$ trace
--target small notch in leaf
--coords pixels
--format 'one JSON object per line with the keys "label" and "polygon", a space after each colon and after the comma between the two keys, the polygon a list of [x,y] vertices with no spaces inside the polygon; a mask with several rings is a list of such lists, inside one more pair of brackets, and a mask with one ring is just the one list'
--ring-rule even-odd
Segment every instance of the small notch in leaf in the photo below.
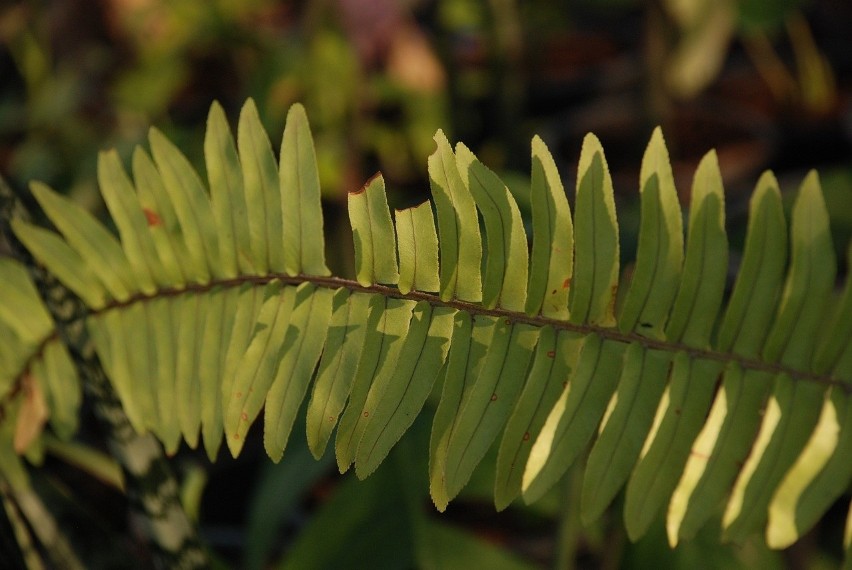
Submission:
{"label": "small notch in leaf", "polygon": [[349,192],[349,194],[353,195],[357,195],[361,194],[366,191],[367,188],[378,178],[384,177],[383,176],[380,170],[372,176],[360,187],[356,189]]}

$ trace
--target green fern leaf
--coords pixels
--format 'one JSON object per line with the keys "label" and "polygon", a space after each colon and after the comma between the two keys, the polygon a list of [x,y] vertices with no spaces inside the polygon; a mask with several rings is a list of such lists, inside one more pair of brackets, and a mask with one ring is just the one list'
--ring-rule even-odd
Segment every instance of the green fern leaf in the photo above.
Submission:
{"label": "green fern leaf", "polygon": [[310,449],[315,458],[319,459],[323,454],[352,388],[358,362],[364,342],[369,304],[375,297],[361,293],[352,293],[342,288],[335,292],[332,302],[332,315],[330,320],[327,340],[317,374],[307,413],[307,438]]}
{"label": "green fern leaf", "polygon": [[[32,191],[60,234],[12,219],[12,229],[37,260],[82,298],[91,313],[82,318],[134,429],[152,432],[173,453],[182,440],[216,458],[223,438],[233,456],[240,453],[253,422],[264,412],[264,444],[273,461],[283,457],[301,405],[310,392],[305,425],[310,451],[321,458],[334,432],[337,467],[363,478],[373,473],[435,395],[428,470],[431,497],[440,511],[459,494],[488,450],[498,444],[494,494],[497,508],[542,497],[588,449],[580,507],[585,521],[599,517],[626,484],[624,519],[630,539],[638,539],[664,514],[670,543],[690,538],[724,505],[724,538],[738,541],[765,528],[768,545],[782,548],[807,531],[846,488],[852,475],[852,405],[852,283],[832,306],[836,264],[828,231],[828,218],[817,177],[809,173],[795,203],[789,240],[777,183],[771,173],[762,175],[752,196],[744,254],[732,294],[723,301],[728,260],[722,179],[715,153],[704,156],[694,176],[686,237],[665,141],[659,128],[652,134],[640,171],[641,220],[637,257],[622,302],[616,307],[620,251],[613,187],[603,149],[593,134],[585,138],[580,156],[573,218],[554,162],[541,138],[532,141],[532,243],[529,247],[519,208],[504,183],[461,143],[454,148],[440,130],[428,165],[433,201],[390,215],[383,177],[377,176],[348,198],[357,281],[331,276],[327,267],[316,159],[305,110],[297,105],[289,110],[278,162],[252,100],[241,111],[235,141],[220,105],[211,107],[204,145],[208,190],[182,153],[155,129],[150,132],[151,153],[134,151],[131,180],[114,151],[100,155],[98,178],[120,239],[71,201],[36,183]],[[38,413],[41,399],[55,431],[68,438],[75,430],[81,393],[72,364],[23,268],[0,259],[0,333],[10,341],[0,346],[0,392],[7,395],[0,430],[0,469],[12,479],[23,474],[14,442],[38,443],[38,435],[19,430],[14,422]],[[38,384],[29,401],[17,395],[26,382]]]}
{"label": "green fern leaf", "polygon": [[438,240],[430,203],[426,202],[416,207],[403,210],[396,210],[395,214],[400,276],[398,285],[400,293],[407,294],[413,290],[436,292],[440,289],[438,262]]}
{"label": "green fern leaf", "polygon": [[[0,390],[3,394],[4,415],[1,422],[7,429],[7,437],[0,441],[0,447],[19,453],[39,449],[43,425],[48,421],[55,432],[62,439],[69,439],[77,431],[82,394],[80,382],[70,356],[57,336],[54,323],[23,265],[9,258],[0,258],[0,334],[3,341],[0,351]],[[18,471],[18,462],[7,457],[10,469]]]}

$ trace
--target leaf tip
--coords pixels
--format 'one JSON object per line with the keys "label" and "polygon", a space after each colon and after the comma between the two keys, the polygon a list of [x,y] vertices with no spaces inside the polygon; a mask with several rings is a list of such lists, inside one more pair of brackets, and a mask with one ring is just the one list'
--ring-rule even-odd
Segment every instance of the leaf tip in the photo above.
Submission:
{"label": "leaf tip", "polygon": [[360,187],[353,190],[349,191],[349,196],[354,196],[359,195],[365,192],[371,186],[375,183],[384,186],[383,172],[379,171],[372,176]]}
{"label": "leaf tip", "polygon": [[301,103],[297,102],[291,105],[288,111],[287,117],[288,123],[291,118],[301,122],[308,123],[307,113],[305,107]]}

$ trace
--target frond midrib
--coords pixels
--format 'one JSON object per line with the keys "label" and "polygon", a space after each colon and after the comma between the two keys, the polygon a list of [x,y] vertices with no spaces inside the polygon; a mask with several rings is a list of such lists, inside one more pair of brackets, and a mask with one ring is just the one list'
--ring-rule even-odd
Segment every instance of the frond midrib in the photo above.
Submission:
{"label": "frond midrib", "polygon": [[797,381],[812,382],[841,389],[848,395],[852,395],[852,384],[829,374],[819,374],[794,368],[786,365],[743,356],[734,353],[694,347],[683,343],[654,339],[632,332],[623,332],[618,329],[618,322],[612,328],[589,324],[580,324],[545,317],[541,315],[531,316],[523,312],[511,311],[499,307],[487,308],[479,304],[456,299],[442,300],[437,293],[431,293],[414,290],[403,295],[396,287],[378,284],[364,286],[353,280],[332,276],[289,275],[282,273],[270,273],[266,275],[246,275],[233,278],[214,279],[205,284],[188,284],[180,288],[162,288],[151,294],[138,293],[122,301],[113,301],[100,308],[91,310],[87,316],[94,316],[158,298],[178,296],[193,293],[205,293],[219,287],[238,287],[246,284],[265,285],[276,280],[286,285],[299,285],[303,283],[310,283],[316,286],[332,289],[345,288],[353,292],[372,293],[394,298],[428,302],[434,307],[447,307],[467,312],[474,316],[481,315],[507,319],[513,323],[523,323],[538,327],[550,326],[556,329],[585,335],[596,334],[604,339],[625,343],[639,343],[646,349],[655,349],[673,353],[684,352],[691,358],[718,361],[726,364],[735,363],[746,369],[786,375]]}

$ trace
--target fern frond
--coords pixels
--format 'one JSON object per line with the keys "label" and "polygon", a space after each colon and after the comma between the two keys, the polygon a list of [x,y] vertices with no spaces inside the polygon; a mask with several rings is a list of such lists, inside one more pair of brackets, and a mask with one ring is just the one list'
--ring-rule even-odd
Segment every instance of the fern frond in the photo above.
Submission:
{"label": "fern frond", "polygon": [[36,443],[47,419],[59,438],[68,439],[76,432],[82,393],[80,382],[70,356],[57,335],[54,323],[30,279],[25,266],[9,258],[2,258],[0,264],[0,333],[3,338],[0,373],[0,393],[4,394],[3,411],[9,415],[2,420],[16,425],[12,442],[3,440],[2,444],[13,443],[17,453],[23,453]]}
{"label": "fern frond", "polygon": [[58,337],[55,325],[29,277],[25,266],[10,258],[1,258],[0,263],[0,337],[0,388],[2,412],[0,420],[0,471],[10,486],[17,491],[26,490],[28,478],[19,456],[25,454],[37,459],[43,452],[42,433],[48,421],[54,432],[63,439],[69,439],[77,431],[82,393],[79,378],[67,350]]}
{"label": "fern frond", "polygon": [[[391,215],[380,174],[348,197],[358,280],[330,276],[324,257],[323,223],[315,159],[305,112],[299,105],[290,110],[277,163],[251,100],[241,113],[235,142],[219,105],[211,109],[205,143],[209,192],[183,155],[155,129],[150,136],[152,158],[142,149],[134,153],[132,182],[114,152],[100,156],[99,180],[121,242],[89,215],[40,184],[33,187],[35,196],[62,235],[14,221],[15,232],[38,260],[88,303],[87,328],[134,428],[152,432],[173,452],[182,439],[216,457],[224,436],[231,454],[239,454],[251,425],[264,409],[264,444],[272,460],[281,460],[301,404],[310,390],[306,424],[310,450],[320,457],[336,428],[335,450],[338,467],[364,477],[373,472],[422,411],[435,386],[441,386],[429,450],[430,494],[441,511],[459,493],[491,446],[498,445],[494,501],[501,510],[518,497],[533,501],[555,484],[590,445],[580,506],[585,520],[596,519],[626,485],[624,520],[630,537],[637,540],[667,510],[670,543],[691,537],[724,503],[724,537],[735,541],[765,527],[770,546],[785,546],[806,531],[846,488],[852,475],[849,451],[852,440],[852,295],[849,282],[836,311],[831,310],[836,264],[828,235],[828,218],[815,172],[807,176],[793,210],[789,241],[777,183],[770,172],[760,178],[752,198],[744,255],[731,297],[722,302],[728,258],[722,181],[715,153],[707,153],[695,173],[686,235],[665,141],[659,128],[652,135],[640,172],[641,220],[636,266],[618,307],[619,241],[612,182],[601,142],[588,134],[581,150],[573,218],[553,160],[540,138],[532,140],[532,248],[528,243],[518,206],[502,181],[461,144],[454,149],[440,131],[428,163],[433,201]],[[5,349],[0,359],[7,390],[25,364]],[[24,324],[18,315],[15,326],[41,326],[27,338],[41,346],[50,324]],[[4,295],[0,326],[13,326],[5,315],[13,310]]]}

